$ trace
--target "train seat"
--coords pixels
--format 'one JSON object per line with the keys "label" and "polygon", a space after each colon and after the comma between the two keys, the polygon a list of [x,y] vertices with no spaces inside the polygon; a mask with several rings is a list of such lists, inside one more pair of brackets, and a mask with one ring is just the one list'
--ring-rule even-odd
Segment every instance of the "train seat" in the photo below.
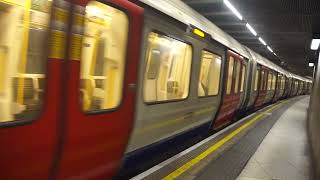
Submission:
{"label": "train seat", "polygon": [[[39,80],[37,78],[25,77],[16,77],[14,78],[13,79],[13,84],[12,84],[14,92],[13,97],[14,97],[13,110],[13,114],[15,114],[16,118],[16,119],[20,117],[33,116],[34,112],[37,112],[41,106],[41,99],[39,93],[43,93],[43,89],[35,88],[39,86],[35,83]],[[19,95],[19,84],[19,83],[23,82],[23,86],[22,95]],[[22,96],[21,100],[20,97],[18,96]]]}

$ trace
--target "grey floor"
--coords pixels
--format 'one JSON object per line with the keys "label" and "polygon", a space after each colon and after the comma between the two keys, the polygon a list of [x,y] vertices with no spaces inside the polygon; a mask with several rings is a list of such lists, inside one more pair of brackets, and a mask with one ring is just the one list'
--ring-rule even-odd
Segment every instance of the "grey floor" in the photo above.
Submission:
{"label": "grey floor", "polygon": [[261,144],[246,166],[242,171],[237,180],[309,180],[310,163],[307,137],[306,130],[306,126],[307,108],[309,104],[309,97],[306,97],[297,102],[287,109],[270,131]]}

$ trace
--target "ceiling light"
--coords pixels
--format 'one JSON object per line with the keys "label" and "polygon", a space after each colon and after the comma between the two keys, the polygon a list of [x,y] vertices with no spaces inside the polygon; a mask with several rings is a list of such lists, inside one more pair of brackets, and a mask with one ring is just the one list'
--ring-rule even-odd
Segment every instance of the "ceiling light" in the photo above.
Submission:
{"label": "ceiling light", "polygon": [[267,45],[267,49],[271,52],[273,53],[273,50],[268,46]]}
{"label": "ceiling light", "polygon": [[314,63],[309,63],[309,67],[313,67],[314,65]]}
{"label": "ceiling light", "polygon": [[234,6],[227,0],[223,0],[224,4],[238,17],[238,19],[242,20],[244,18],[242,16]]}
{"label": "ceiling light", "polygon": [[257,33],[256,32],[250,24],[246,23],[246,26],[254,36],[257,36]]}
{"label": "ceiling light", "polygon": [[273,52],[274,55],[277,56],[277,54]]}
{"label": "ceiling light", "polygon": [[91,16],[96,16],[97,17],[101,15],[101,10],[97,7],[93,5],[89,6],[86,6],[86,13]]}
{"label": "ceiling light", "polygon": [[312,39],[311,45],[310,49],[311,47],[311,50],[317,50],[319,48],[320,40],[320,39]]}
{"label": "ceiling light", "polygon": [[265,41],[260,37],[259,36],[259,41],[264,45],[266,46],[267,45]]}

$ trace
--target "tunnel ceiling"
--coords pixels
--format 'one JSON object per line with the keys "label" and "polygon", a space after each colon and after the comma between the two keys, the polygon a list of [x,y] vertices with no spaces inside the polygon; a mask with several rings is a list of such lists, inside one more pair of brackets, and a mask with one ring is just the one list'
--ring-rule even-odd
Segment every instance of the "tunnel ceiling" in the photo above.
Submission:
{"label": "tunnel ceiling", "polygon": [[[303,76],[311,76],[313,68],[308,67],[309,60],[316,58],[314,52],[310,51],[310,44],[313,32],[320,32],[320,0],[229,0],[243,16],[244,21],[240,21],[225,5],[222,0],[182,0],[186,3],[233,37],[243,44],[256,51],[275,63],[290,71]],[[261,44],[257,37],[254,37],[245,26],[245,21],[248,22],[273,50],[278,56],[273,55],[265,46]]]}

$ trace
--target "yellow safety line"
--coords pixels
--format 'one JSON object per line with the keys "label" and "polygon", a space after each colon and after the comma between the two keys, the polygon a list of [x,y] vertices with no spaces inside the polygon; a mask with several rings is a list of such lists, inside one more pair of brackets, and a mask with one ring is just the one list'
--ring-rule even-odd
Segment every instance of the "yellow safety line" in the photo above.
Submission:
{"label": "yellow safety line", "polygon": [[[198,163],[209,155],[215,151],[223,145],[233,138],[243,130],[245,129],[266,115],[262,112],[247,122],[231,133],[219,141],[208,149],[204,151],[196,157],[191,160],[180,167],[162,179],[165,180],[171,180],[176,178]],[[263,112],[270,112],[277,107],[283,104],[288,101],[284,101],[276,105],[265,111]]]}

